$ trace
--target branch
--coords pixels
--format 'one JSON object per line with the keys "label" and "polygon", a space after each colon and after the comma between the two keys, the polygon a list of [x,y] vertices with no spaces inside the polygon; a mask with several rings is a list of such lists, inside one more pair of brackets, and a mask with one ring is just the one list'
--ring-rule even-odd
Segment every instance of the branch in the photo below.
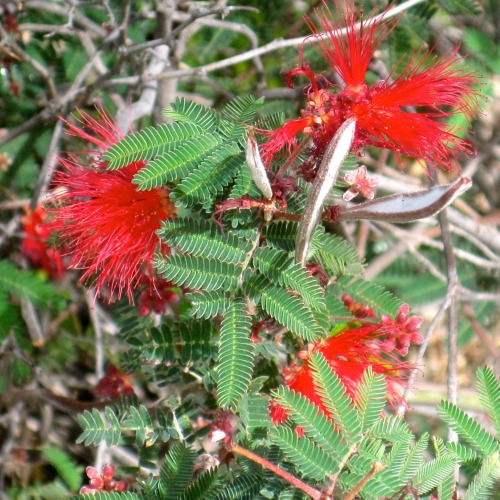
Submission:
{"label": "branch", "polygon": [[274,473],[292,485],[305,493],[315,500],[320,500],[322,497],[321,492],[313,488],[286,471],[265,459],[242,447],[234,443],[232,443],[230,447],[230,451],[242,455]]}

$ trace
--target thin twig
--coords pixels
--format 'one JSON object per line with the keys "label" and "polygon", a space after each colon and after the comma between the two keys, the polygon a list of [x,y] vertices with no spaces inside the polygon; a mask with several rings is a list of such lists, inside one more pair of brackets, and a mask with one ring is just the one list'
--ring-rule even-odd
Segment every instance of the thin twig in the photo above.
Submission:
{"label": "thin twig", "polygon": [[320,491],[317,490],[303,482],[296,477],[272,463],[267,460],[244,448],[235,443],[232,443],[230,448],[232,452],[242,455],[274,473],[292,485],[305,493],[315,500],[320,500],[322,496]]}
{"label": "thin twig", "polygon": [[[413,387],[418,373],[422,364],[423,360],[433,334],[443,315],[448,309],[450,302],[449,296],[447,296],[429,325],[425,334],[423,335],[424,339],[420,347],[414,362],[415,366],[409,375],[403,395],[402,400],[407,402],[409,394]],[[405,415],[407,408],[407,404],[401,404],[397,411],[398,416],[402,417]]]}
{"label": "thin twig", "polygon": [[[447,297],[449,298],[450,304],[448,310],[448,373],[447,377],[448,391],[448,400],[456,405],[458,393],[458,374],[457,361],[458,355],[457,294],[459,286],[459,281],[457,271],[457,267],[449,225],[446,208],[438,216],[441,229],[448,279]],[[448,433],[449,442],[455,442],[459,439],[456,432],[450,429]]]}

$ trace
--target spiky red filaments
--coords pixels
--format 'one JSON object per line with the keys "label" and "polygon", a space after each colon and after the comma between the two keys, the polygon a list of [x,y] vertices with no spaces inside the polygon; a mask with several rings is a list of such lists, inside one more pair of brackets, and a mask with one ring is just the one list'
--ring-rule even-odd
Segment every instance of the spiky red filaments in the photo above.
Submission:
{"label": "spiky red filaments", "polygon": [[[352,400],[356,401],[359,384],[365,372],[370,366],[375,374],[383,375],[386,381],[388,390],[388,400],[392,405],[401,402],[400,389],[407,379],[407,374],[415,366],[410,363],[399,359],[395,353],[406,355],[410,344],[419,344],[424,340],[417,332],[422,322],[421,317],[408,317],[408,305],[402,305],[394,319],[382,315],[381,322],[375,324],[367,322],[359,326],[349,326],[332,336],[309,345],[307,351],[299,352],[298,357],[303,363],[293,364],[284,371],[284,379],[287,387],[304,396],[330,418],[331,416],[322,400],[314,380],[310,357],[312,353],[322,353],[332,370],[340,378]],[[273,421],[277,424],[287,418],[287,413],[281,406],[274,404],[271,410]],[[362,316],[374,317],[371,313]]]}
{"label": "spiky red filaments", "polygon": [[51,277],[59,279],[63,277],[65,267],[63,261],[61,253],[57,250],[50,247],[48,243],[53,231],[47,222],[47,213],[40,205],[33,211],[26,209],[26,214],[22,219],[24,236],[21,247],[21,254],[28,258],[33,266],[44,269]]}
{"label": "spiky red filaments", "polygon": [[[81,282],[92,281],[98,294],[105,288],[118,299],[125,293],[132,303],[134,288],[140,284],[144,273],[153,273],[151,261],[160,244],[155,232],[160,228],[160,222],[174,215],[174,205],[169,201],[167,189],[157,188],[147,191],[138,191],[132,181],[135,174],[145,166],[144,162],[134,162],[117,171],[106,170],[105,165],[100,159],[100,151],[91,152],[95,159],[89,164],[83,164],[76,155],[61,160],[62,170],[56,174],[55,183],[62,192],[57,200],[63,205],[52,210],[55,216],[52,226],[66,243],[72,268],[84,270]],[[105,151],[122,137],[116,125],[100,110],[101,121],[97,121],[85,113],[81,113],[81,123],[93,132],[88,133],[73,125],[68,124],[71,134],[89,140]],[[165,246],[161,250],[169,252]]]}
{"label": "spiky red filaments", "polygon": [[381,17],[361,22],[358,28],[352,4],[344,2],[344,13],[336,15],[345,24],[345,32],[341,30],[340,23],[336,23],[327,7],[318,13],[321,20],[319,28],[310,19],[306,20],[313,34],[310,39],[342,83],[340,87],[331,83],[319,85],[318,78],[325,79],[313,73],[300,55],[302,66],[289,72],[289,85],[291,76],[304,75],[312,82],[306,89],[307,103],[300,120],[291,120],[271,133],[270,139],[262,146],[262,156],[267,162],[285,146],[294,147],[299,131],[309,135],[313,140],[311,155],[315,161],[320,161],[326,147],[342,123],[350,117],[356,117],[357,123],[353,151],[368,145],[389,149],[397,153],[425,160],[428,165],[449,169],[457,168],[452,162],[458,153],[473,153],[472,145],[458,136],[446,124],[435,120],[463,112],[469,119],[473,116],[477,105],[475,92],[472,87],[477,81],[475,74],[465,72],[456,65],[457,53],[453,52],[441,57],[435,57],[432,53],[416,54],[395,78],[392,73],[388,78],[369,87],[365,82],[368,66],[379,46],[395,27],[398,19],[386,20]]}

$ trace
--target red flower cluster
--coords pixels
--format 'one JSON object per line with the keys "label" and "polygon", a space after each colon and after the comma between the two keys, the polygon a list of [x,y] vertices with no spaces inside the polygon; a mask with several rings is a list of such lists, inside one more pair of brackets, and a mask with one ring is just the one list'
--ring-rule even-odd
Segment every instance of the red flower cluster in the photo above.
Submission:
{"label": "red flower cluster", "polygon": [[128,490],[128,484],[124,481],[118,481],[113,478],[115,471],[115,467],[109,464],[105,464],[102,470],[102,474],[94,467],[90,466],[86,468],[86,474],[90,480],[88,485],[83,486],[80,490],[80,494],[94,494],[101,491],[106,492],[110,492],[114,491],[119,492],[123,492]]}
{"label": "red flower cluster", "polygon": [[154,279],[148,275],[144,275],[141,285],[141,291],[138,298],[138,312],[140,316],[145,316],[151,313],[163,315],[167,312],[169,305],[178,301],[179,297],[172,289],[173,284],[155,275]]}
{"label": "red flower cluster", "polygon": [[[356,133],[352,149],[357,152],[362,147],[372,145],[426,161],[428,166],[438,166],[445,169],[455,169],[452,161],[458,153],[472,153],[472,145],[458,136],[444,123],[437,120],[462,112],[471,119],[476,106],[476,93],[471,86],[478,82],[474,73],[464,72],[456,63],[457,51],[438,57],[431,53],[416,53],[396,77],[396,68],[391,71],[389,77],[370,86],[365,81],[369,64],[378,48],[396,26],[397,19],[386,20],[381,17],[361,21],[357,25],[353,2],[342,2],[342,10],[337,3],[337,22],[327,7],[317,13],[321,20],[319,28],[308,18],[308,24],[313,34],[307,41],[314,44],[334,73],[338,83],[333,83],[310,69],[300,53],[301,66],[287,73],[288,86],[293,87],[292,78],[301,74],[309,79],[310,83],[305,90],[308,105],[301,113],[301,118],[288,121],[281,127],[271,132],[268,140],[261,148],[262,157],[269,164],[274,154],[286,147],[291,153],[296,145],[297,136],[301,131],[312,139],[311,159],[308,170],[303,166],[304,177],[310,181],[315,175],[314,168],[320,161],[328,144],[342,123],[352,117],[356,117]],[[341,24],[345,24],[345,36],[341,30]]]}
{"label": "red flower cluster", "polygon": [[121,396],[132,395],[134,394],[134,390],[130,382],[130,376],[122,372],[113,364],[106,365],[106,375],[99,380],[97,385],[94,390],[97,397],[101,400],[116,400]]}
{"label": "red flower cluster", "polygon": [[115,295],[118,299],[125,293],[133,303],[133,292],[143,279],[144,275],[154,276],[151,262],[156,250],[160,249],[164,253],[168,253],[168,247],[160,245],[156,234],[161,222],[175,215],[175,208],[169,199],[169,192],[164,188],[157,188],[147,191],[138,191],[132,181],[136,173],[146,165],[143,161],[134,162],[117,171],[107,170],[101,154],[123,137],[118,128],[103,111],[99,109],[100,121],[95,119],[85,112],[80,112],[80,123],[92,133],[67,122],[69,133],[94,143],[100,150],[87,152],[90,161],[82,161],[83,154],[73,154],[61,160],[62,170],[56,174],[55,183],[64,191],[58,201],[63,205],[52,209],[54,216],[52,228],[60,232],[60,237],[65,243],[71,257],[70,266],[84,271],[80,281],[93,283],[99,295],[107,288],[109,292],[108,301]]}
{"label": "red flower cluster", "polygon": [[[379,323],[363,322],[356,321],[330,337],[308,345],[308,350],[299,352],[297,357],[303,363],[292,363],[290,367],[283,370],[286,386],[305,397],[327,415],[330,416],[319,395],[315,384],[309,359],[312,353],[320,352],[345,386],[348,394],[354,401],[356,398],[358,386],[366,370],[371,367],[375,374],[384,376],[388,387],[388,401],[393,404],[400,402],[400,388],[407,376],[407,372],[414,367],[411,363],[400,360],[395,354],[407,354],[410,343],[419,344],[424,340],[417,332],[422,322],[420,317],[408,317],[408,305],[401,305],[395,319],[383,315]],[[281,406],[274,404],[271,409],[271,415],[275,424],[287,419],[287,413]],[[363,310],[351,299],[357,317],[374,318],[373,310],[365,307]]]}
{"label": "red flower cluster", "polygon": [[46,271],[50,277],[61,279],[64,273],[63,259],[59,251],[50,247],[47,242],[53,234],[53,230],[46,221],[48,213],[40,206],[33,211],[26,209],[26,215],[21,219],[23,226],[24,236],[21,247],[21,254],[25,256],[35,268],[40,268]]}

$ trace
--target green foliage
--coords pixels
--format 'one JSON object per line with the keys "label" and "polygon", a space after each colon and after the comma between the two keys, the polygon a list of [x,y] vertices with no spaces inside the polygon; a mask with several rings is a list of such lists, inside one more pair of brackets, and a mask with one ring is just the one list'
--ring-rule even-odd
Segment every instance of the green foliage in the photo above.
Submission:
{"label": "green foliage", "polygon": [[346,293],[351,296],[354,300],[374,309],[378,315],[385,314],[392,316],[396,314],[398,307],[402,304],[401,300],[394,296],[380,285],[357,278],[355,279],[348,277],[341,277],[336,284],[337,294]]}
{"label": "green foliage", "polygon": [[45,446],[42,451],[44,458],[56,469],[58,474],[67,486],[69,490],[74,491],[78,490],[81,486],[82,468],[66,453],[62,450],[49,446]]}
{"label": "green foliage", "polygon": [[7,299],[7,294],[11,295],[30,302],[39,307],[53,307],[61,298],[52,285],[48,283],[38,274],[32,271],[20,270],[11,263],[6,260],[0,260],[0,311],[2,306],[2,302]]}
{"label": "green foliage", "polygon": [[124,437],[132,435],[136,445],[150,447],[159,439],[165,443],[171,438],[178,439],[178,433],[170,413],[165,414],[161,409],[157,409],[155,416],[143,405],[137,406],[129,405],[122,411],[107,406],[102,413],[96,407],[91,411],[86,410],[77,416],[78,421],[84,432],[77,438],[76,443],[83,443],[87,446],[92,445],[97,446],[104,440],[107,446],[117,446]]}
{"label": "green foliage", "polygon": [[234,408],[247,389],[251,379],[254,363],[254,348],[250,338],[251,326],[251,319],[247,312],[244,302],[240,300],[235,300],[228,309],[225,314],[221,325],[219,349],[218,398],[219,403],[222,408]]}
{"label": "green foliage", "polygon": [[[439,490],[445,499],[450,497],[455,488],[454,473],[458,458],[461,462],[481,459],[480,467],[463,498],[491,498],[491,489],[500,476],[499,443],[461,410],[445,402],[441,404],[440,411],[445,421],[449,422],[462,438],[477,451],[469,451],[460,444],[450,443],[446,447],[441,440],[436,439],[436,457],[425,459],[428,445],[428,435],[424,434],[415,442],[408,425],[396,417],[382,416],[383,402],[386,398],[383,380],[368,370],[365,374],[353,404],[340,381],[321,354],[315,353],[311,357],[317,391],[329,416],[303,396],[283,387],[279,388],[274,394],[277,403],[288,413],[288,422],[299,426],[305,434],[301,437],[287,425],[281,425],[270,431],[270,438],[294,465],[298,474],[316,481],[325,481],[327,477],[331,484],[338,483],[343,492],[349,492],[369,475],[369,479],[359,492],[360,498],[369,499],[390,498],[402,493],[410,484],[413,491],[423,497]],[[487,368],[480,373],[478,387],[490,394],[498,382]],[[492,407],[488,397],[486,407]]]}

